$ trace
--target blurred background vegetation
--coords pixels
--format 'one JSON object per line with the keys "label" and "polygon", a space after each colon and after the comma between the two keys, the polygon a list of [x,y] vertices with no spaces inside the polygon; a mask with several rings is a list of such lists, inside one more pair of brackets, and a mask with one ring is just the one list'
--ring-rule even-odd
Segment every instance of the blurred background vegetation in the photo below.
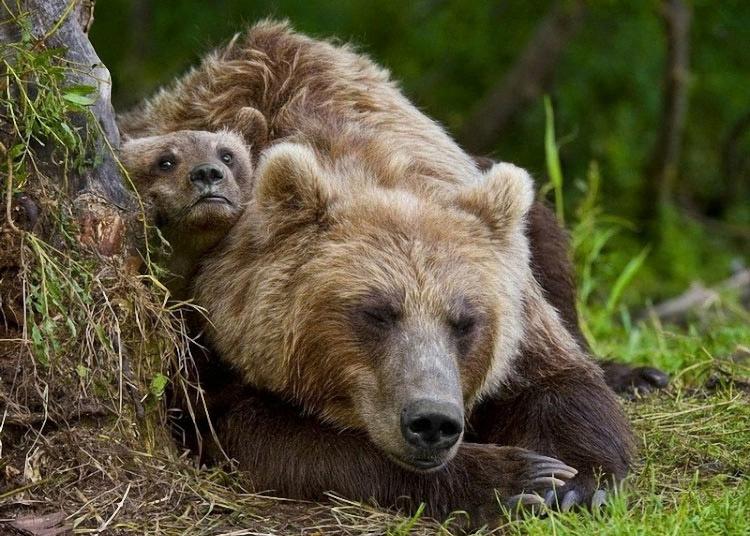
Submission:
{"label": "blurred background vegetation", "polygon": [[[532,171],[540,185],[548,182],[543,97],[549,94],[555,115],[556,138],[565,179],[563,186],[567,224],[573,228],[579,266],[590,280],[581,282],[593,288],[611,287],[630,268],[627,302],[636,306],[681,292],[697,278],[710,283],[724,279],[750,261],[750,1],[602,0],[517,0],[313,1],[184,0],[179,2],[148,0],[109,0],[98,4],[91,40],[114,77],[114,106],[122,111],[186,70],[207,51],[263,17],[288,18],[296,29],[314,36],[350,41],[392,71],[408,96],[425,112],[442,122],[468,151],[520,164]],[[648,251],[644,265],[632,262]]]}

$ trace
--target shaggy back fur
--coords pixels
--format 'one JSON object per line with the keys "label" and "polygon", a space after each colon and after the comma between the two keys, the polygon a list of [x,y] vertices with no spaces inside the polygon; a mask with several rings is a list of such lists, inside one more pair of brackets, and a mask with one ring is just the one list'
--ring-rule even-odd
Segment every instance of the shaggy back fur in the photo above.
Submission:
{"label": "shaggy back fur", "polygon": [[[321,128],[349,129],[352,134],[339,137],[350,141],[358,130],[365,132],[372,152],[410,166],[425,178],[452,183],[478,179],[479,173],[473,160],[460,149],[438,124],[420,112],[403,95],[386,70],[376,65],[364,55],[355,53],[349,45],[336,45],[297,34],[286,23],[262,22],[206,57],[201,64],[171,86],[164,89],[139,108],[123,116],[120,121],[121,128],[128,136],[139,137],[184,129],[213,130],[226,126],[246,133],[248,143],[257,144],[258,139],[330,140],[336,145],[336,139],[321,134]],[[257,115],[248,120],[246,110],[256,110],[264,117],[267,132],[258,132]],[[243,108],[244,122],[252,122],[251,129],[238,122],[238,115]]]}

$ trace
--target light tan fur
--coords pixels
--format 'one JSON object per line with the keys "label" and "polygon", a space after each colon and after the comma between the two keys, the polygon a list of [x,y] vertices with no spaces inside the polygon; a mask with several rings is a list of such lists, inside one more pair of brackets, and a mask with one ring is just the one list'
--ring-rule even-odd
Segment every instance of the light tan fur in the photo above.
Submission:
{"label": "light tan fur", "polygon": [[382,389],[384,380],[392,387],[406,366],[398,357],[389,376],[383,370],[383,363],[362,350],[350,311],[371,295],[403,295],[404,316],[417,327],[416,333],[431,333],[430,343],[447,345],[443,322],[458,298],[471,302],[483,322],[472,353],[459,364],[464,406],[468,411],[482,394],[493,393],[503,381],[523,337],[523,298],[532,283],[523,228],[524,216],[533,198],[531,180],[523,170],[502,164],[490,170],[477,184],[461,187],[451,196],[425,196],[405,188],[384,187],[362,166],[356,174],[350,163],[342,175],[337,161],[297,143],[280,143],[264,153],[257,171],[255,195],[222,249],[207,260],[196,282],[197,301],[207,308],[214,327],[211,338],[222,356],[242,371],[249,383],[294,399],[339,427],[366,429],[374,442],[389,452],[402,453],[398,421],[400,413],[393,387]]}

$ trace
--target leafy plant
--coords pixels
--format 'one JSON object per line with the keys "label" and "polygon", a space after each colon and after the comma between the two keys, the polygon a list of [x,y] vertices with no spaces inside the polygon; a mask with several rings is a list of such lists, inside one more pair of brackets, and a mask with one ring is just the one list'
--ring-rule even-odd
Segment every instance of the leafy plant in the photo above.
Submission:
{"label": "leafy plant", "polygon": [[[611,245],[614,238],[620,233],[634,230],[633,226],[623,219],[605,214],[599,202],[601,179],[599,168],[596,162],[590,162],[585,182],[577,181],[580,199],[574,209],[574,218],[569,222],[572,249],[577,273],[578,303],[582,329],[595,349],[598,335],[608,332],[627,289],[633,282],[647,259],[650,249],[647,245],[637,254],[621,263],[619,257],[612,254]],[[545,134],[545,154],[550,181],[542,190],[542,194],[553,190],[556,213],[564,226],[564,177],[560,162],[558,145],[555,138],[553,109],[548,97],[543,101],[547,118]]]}

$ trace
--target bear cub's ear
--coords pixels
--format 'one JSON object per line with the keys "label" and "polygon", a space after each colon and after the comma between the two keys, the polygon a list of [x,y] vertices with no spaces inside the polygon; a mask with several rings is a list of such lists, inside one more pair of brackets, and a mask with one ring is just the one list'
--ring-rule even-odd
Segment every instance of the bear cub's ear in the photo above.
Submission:
{"label": "bear cub's ear", "polygon": [[510,163],[497,163],[483,174],[479,183],[468,186],[459,193],[457,203],[460,208],[476,216],[489,227],[495,238],[502,241],[518,228],[523,222],[534,200],[535,189],[533,180],[525,170]]}
{"label": "bear cub's ear", "polygon": [[137,169],[149,169],[149,160],[151,151],[154,145],[154,141],[158,137],[152,136],[153,137],[135,138],[130,138],[122,140],[117,155],[124,168],[130,173],[133,179],[132,172]]}
{"label": "bear cub's ear", "polygon": [[313,150],[301,144],[288,142],[272,146],[261,155],[256,177],[255,198],[259,208],[273,219],[293,220],[299,223],[320,221],[324,216],[327,208],[333,197],[333,190]]}

